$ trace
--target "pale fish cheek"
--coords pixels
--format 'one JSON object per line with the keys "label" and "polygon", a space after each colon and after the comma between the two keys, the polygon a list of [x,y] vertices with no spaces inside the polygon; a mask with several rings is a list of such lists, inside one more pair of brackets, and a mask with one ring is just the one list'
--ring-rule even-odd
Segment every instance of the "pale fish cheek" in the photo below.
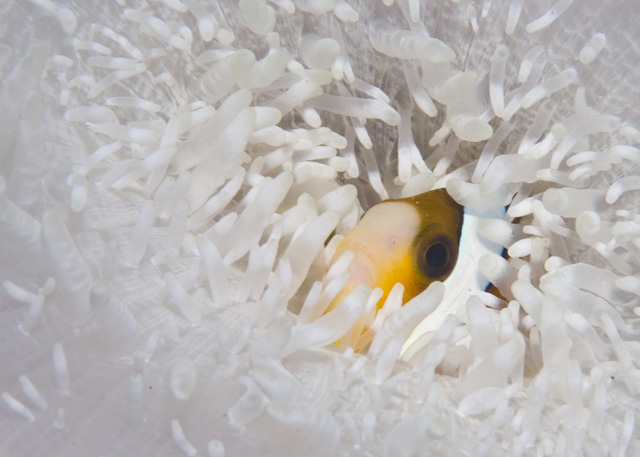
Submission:
{"label": "pale fish cheek", "polygon": [[349,272],[351,273],[351,278],[346,287],[354,288],[359,284],[367,284],[374,287],[376,282],[378,282],[378,270],[372,259],[363,252],[355,252],[353,260],[349,268]]}

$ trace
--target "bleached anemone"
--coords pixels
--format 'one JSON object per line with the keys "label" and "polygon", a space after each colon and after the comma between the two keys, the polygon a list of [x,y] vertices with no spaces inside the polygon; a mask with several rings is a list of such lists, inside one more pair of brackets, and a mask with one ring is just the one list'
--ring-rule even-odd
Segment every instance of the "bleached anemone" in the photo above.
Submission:
{"label": "bleached anemone", "polygon": [[[85,1],[3,0],[1,7],[0,193],[0,327],[0,450],[10,456],[95,455],[278,455],[514,455],[639,455],[640,345],[638,341],[640,240],[637,107],[638,11],[634,2],[553,0],[454,1],[214,0]],[[403,286],[355,285],[345,299],[330,305],[349,281],[352,251],[333,259],[341,239],[354,228],[365,210],[383,200],[409,197],[441,188],[470,213],[500,210],[470,226],[472,239],[506,248],[506,256],[461,244],[472,272],[498,291],[447,295],[451,287],[467,291],[467,279],[433,283],[402,306]],[[436,322],[428,318],[445,296],[451,304]],[[357,347],[363,329],[370,341]]]}

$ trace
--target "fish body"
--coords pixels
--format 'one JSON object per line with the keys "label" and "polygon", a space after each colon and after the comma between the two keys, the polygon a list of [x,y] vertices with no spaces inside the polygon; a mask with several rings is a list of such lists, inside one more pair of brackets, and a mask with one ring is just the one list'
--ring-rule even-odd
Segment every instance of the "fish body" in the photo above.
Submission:
{"label": "fish body", "polygon": [[[439,281],[445,284],[445,294],[439,306],[419,324],[404,346],[405,351],[416,341],[439,327],[448,314],[457,314],[461,322],[465,323],[464,306],[471,295],[479,295],[486,301],[491,302],[499,299],[485,292],[490,282],[479,272],[478,263],[483,254],[490,253],[501,254],[503,247],[480,237],[477,230],[478,222],[484,218],[504,218],[505,207],[497,207],[482,211],[461,206],[442,188],[411,197],[384,201],[370,208],[350,233],[340,242],[332,259],[332,264],[348,251],[354,254],[349,268],[350,278],[347,284],[329,306],[327,313],[337,306],[360,284],[368,284],[372,289],[381,288],[382,296],[377,305],[378,310],[383,306],[396,282],[403,285],[402,305],[422,293],[432,282]],[[361,322],[362,333],[366,333],[369,327]]]}

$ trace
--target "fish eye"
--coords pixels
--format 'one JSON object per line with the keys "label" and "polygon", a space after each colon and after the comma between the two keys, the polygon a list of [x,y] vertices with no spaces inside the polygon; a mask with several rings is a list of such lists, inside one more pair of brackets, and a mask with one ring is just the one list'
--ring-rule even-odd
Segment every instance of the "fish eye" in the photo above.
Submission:
{"label": "fish eye", "polygon": [[446,234],[440,233],[434,233],[430,229],[420,236],[414,252],[415,257],[419,270],[430,280],[444,280],[450,273],[453,269],[457,260],[458,250],[457,242]]}
{"label": "fish eye", "polygon": [[442,243],[435,243],[428,248],[426,254],[426,261],[429,266],[435,269],[440,268],[447,263],[448,251]]}

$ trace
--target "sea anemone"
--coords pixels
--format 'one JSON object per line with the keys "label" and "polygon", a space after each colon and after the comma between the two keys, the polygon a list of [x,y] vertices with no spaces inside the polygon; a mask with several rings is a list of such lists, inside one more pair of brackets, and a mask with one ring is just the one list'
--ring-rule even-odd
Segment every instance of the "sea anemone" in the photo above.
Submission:
{"label": "sea anemone", "polygon": [[[0,450],[12,456],[317,455],[623,456],[639,454],[640,381],[640,259],[638,85],[638,10],[634,2],[555,0],[347,1],[325,0],[121,0],[100,1],[0,0],[0,313]],[[476,236],[505,248],[505,254],[485,253],[472,265],[495,289],[491,308],[480,293],[459,301],[435,326],[412,330],[439,305],[448,286],[436,281],[402,307],[402,286],[395,286],[376,308],[381,290],[359,285],[329,312],[325,311],[348,281],[349,253],[333,260],[337,246],[370,207],[383,200],[411,197],[441,187],[461,206],[478,211],[507,207],[506,215],[477,221]],[[369,320],[367,345],[342,344],[359,339],[356,323],[365,314]],[[408,339],[427,336],[414,351],[402,350]]]}

